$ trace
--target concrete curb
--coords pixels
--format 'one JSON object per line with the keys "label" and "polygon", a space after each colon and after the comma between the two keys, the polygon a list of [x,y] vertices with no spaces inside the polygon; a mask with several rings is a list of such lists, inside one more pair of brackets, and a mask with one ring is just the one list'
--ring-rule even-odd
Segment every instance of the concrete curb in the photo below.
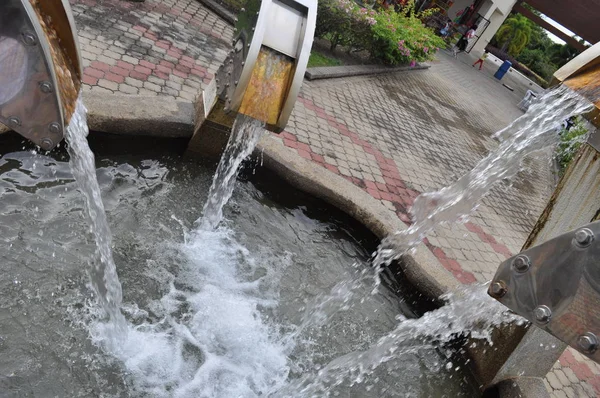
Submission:
{"label": "concrete curb", "polygon": [[[361,223],[372,232],[381,239],[407,227],[393,212],[387,209],[377,200],[350,182],[340,176],[336,175],[291,151],[272,135],[266,135],[260,141],[253,156],[262,157],[264,166],[273,171],[284,180],[299,189],[321,199],[343,211]],[[400,265],[408,280],[422,293],[431,299],[438,299],[441,294],[461,284],[446,270],[424,244],[420,244],[414,254],[408,254],[404,256]]]}
{"label": "concrete curb", "polygon": [[392,67],[381,65],[350,65],[344,66],[318,67],[308,68],[305,74],[305,78],[310,81],[314,80],[347,77],[367,75],[375,75],[379,74],[418,70],[428,69],[432,66],[425,64],[418,64],[413,67],[408,66]]}
{"label": "concrete curb", "polygon": [[177,101],[173,97],[161,96],[151,96],[147,97],[100,93],[86,91],[83,95],[88,112],[88,124],[92,130],[103,132],[118,132],[125,135],[139,135],[159,137],[179,138],[192,136],[194,127],[194,106],[191,102]]}
{"label": "concrete curb", "polygon": [[231,12],[223,6],[216,2],[211,0],[197,0],[212,11],[229,24],[233,26],[236,20],[236,16]]}

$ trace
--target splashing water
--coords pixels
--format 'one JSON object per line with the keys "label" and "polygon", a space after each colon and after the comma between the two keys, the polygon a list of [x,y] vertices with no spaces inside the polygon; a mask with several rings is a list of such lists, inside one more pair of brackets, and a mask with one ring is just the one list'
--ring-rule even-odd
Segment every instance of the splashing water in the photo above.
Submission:
{"label": "splashing water", "polygon": [[85,199],[85,204],[97,250],[97,257],[88,271],[91,283],[101,307],[105,311],[109,321],[107,330],[114,339],[121,338],[125,332],[125,320],[120,311],[122,299],[122,291],[112,254],[112,239],[96,175],[95,159],[87,141],[89,130],[87,123],[87,111],[80,96],[77,101],[75,110],[65,135],[70,157],[70,167],[78,185]]}
{"label": "splashing water", "polygon": [[204,206],[202,218],[197,221],[201,229],[213,229],[217,227],[221,221],[223,216],[223,208],[230,198],[234,190],[237,176],[242,162],[246,157],[250,155],[256,146],[264,130],[264,122],[239,114],[235,120],[229,140],[220,160],[209,191],[208,198]]}
{"label": "splashing water", "polygon": [[421,318],[401,320],[395,329],[381,338],[364,351],[354,351],[333,360],[315,374],[305,375],[278,392],[275,396],[300,396],[304,397],[321,396],[330,396],[333,389],[345,382],[351,387],[358,383],[369,383],[368,378],[380,365],[388,363],[388,370],[402,368],[403,364],[400,359],[404,355],[443,346],[461,337],[468,337],[486,342],[491,345],[491,331],[495,328],[512,323],[522,324],[526,321],[519,316],[511,314],[507,309],[487,296],[485,286],[476,284],[459,288],[442,296],[446,304],[438,309],[424,314]]}
{"label": "splashing water", "polygon": [[454,183],[435,192],[423,193],[417,197],[411,210],[413,224],[407,229],[384,239],[378,251],[375,265],[379,267],[399,258],[422,241],[428,233],[441,224],[464,221],[495,184],[503,180],[512,178],[521,170],[523,160],[529,155],[548,147],[556,146],[559,138],[557,131],[564,120],[590,110],[593,106],[588,100],[566,87],[558,87],[545,94],[528,112],[494,135],[501,140],[500,146],[483,159],[470,171]]}

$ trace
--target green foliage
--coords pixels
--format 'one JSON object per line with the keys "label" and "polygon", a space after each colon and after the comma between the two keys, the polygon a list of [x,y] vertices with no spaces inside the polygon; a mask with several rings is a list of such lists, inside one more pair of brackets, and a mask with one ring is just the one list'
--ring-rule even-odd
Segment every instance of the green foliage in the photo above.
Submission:
{"label": "green foliage", "polygon": [[516,14],[506,19],[504,23],[496,34],[497,40],[502,43],[502,50],[508,50],[509,55],[517,56],[524,50],[531,39],[533,29],[531,26],[532,22],[521,14]]}
{"label": "green foliage", "polygon": [[392,65],[426,61],[433,59],[435,52],[441,47],[445,46],[444,40],[436,35],[430,28],[425,27],[417,17],[411,16],[410,12],[404,13],[396,13],[392,11],[382,11],[375,16],[377,23],[371,26],[372,36],[372,41],[371,52],[374,57],[384,62]]}
{"label": "green foliage", "polygon": [[549,62],[547,53],[546,53],[541,49],[531,49],[527,48],[519,55],[518,60],[519,62],[525,65],[535,73],[540,76],[547,81],[550,81],[554,72],[556,71],[555,65]]}
{"label": "green foliage", "polygon": [[332,66],[337,66],[341,65],[341,61],[337,59],[329,57],[314,50],[311,53],[308,63],[308,67]]}
{"label": "green foliage", "polygon": [[563,129],[560,134],[560,142],[557,149],[556,156],[560,174],[562,175],[572,160],[575,154],[579,148],[585,141],[588,131],[581,117],[578,117],[575,122],[574,126],[568,131]]}
{"label": "green foliage", "polygon": [[315,34],[316,37],[323,37],[329,39],[331,43],[331,49],[334,50],[338,45],[363,48],[367,45],[367,39],[370,34],[370,26],[376,22],[374,18],[376,11],[366,8],[361,7],[352,0],[324,0],[318,2],[317,17],[317,24]]}
{"label": "green foliage", "polygon": [[391,65],[412,63],[431,60],[439,47],[445,46],[444,40],[440,38],[429,28],[425,27],[419,18],[424,18],[434,11],[430,10],[419,13],[415,10],[414,0],[409,0],[399,13],[392,10],[375,10],[358,6],[353,0],[319,0],[318,7],[316,36],[330,40],[332,50],[341,45],[360,50],[368,50],[375,59]]}

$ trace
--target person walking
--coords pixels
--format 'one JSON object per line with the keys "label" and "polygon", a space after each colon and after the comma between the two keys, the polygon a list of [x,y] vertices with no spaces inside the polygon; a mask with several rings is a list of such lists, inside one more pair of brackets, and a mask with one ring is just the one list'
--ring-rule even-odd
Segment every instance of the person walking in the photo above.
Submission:
{"label": "person walking", "polygon": [[485,59],[487,59],[489,55],[488,51],[486,49],[483,54],[481,56],[472,66],[475,67],[475,65],[479,64],[479,70],[481,70],[483,66]]}
{"label": "person walking", "polygon": [[453,54],[455,58],[457,57],[458,53],[463,52],[465,52],[467,47],[469,43],[469,40],[473,38],[478,27],[477,25],[473,25],[459,40],[453,49]]}

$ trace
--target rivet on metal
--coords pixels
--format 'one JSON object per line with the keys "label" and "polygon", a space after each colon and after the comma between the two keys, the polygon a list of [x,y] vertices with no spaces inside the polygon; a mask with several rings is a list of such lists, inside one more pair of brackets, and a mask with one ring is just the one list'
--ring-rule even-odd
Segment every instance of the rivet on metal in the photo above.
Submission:
{"label": "rivet on metal", "polygon": [[29,46],[33,46],[37,44],[37,40],[35,35],[31,32],[30,31],[26,31],[22,33],[22,40],[25,44]]}
{"label": "rivet on metal", "polygon": [[243,67],[245,65],[245,61],[242,61],[241,64]]}
{"label": "rivet on metal", "polygon": [[238,23],[236,22],[238,22],[238,18],[234,18],[234,22]]}
{"label": "rivet on metal", "polygon": [[245,9],[245,8],[242,7],[240,11],[243,12],[247,11]]}
{"label": "rivet on metal", "polygon": [[18,127],[21,125],[21,122],[19,118],[14,116],[8,118],[8,126],[13,128]]}
{"label": "rivet on metal", "polygon": [[55,122],[51,122],[48,127],[48,131],[53,134],[58,134],[62,132],[62,129],[59,123]]}
{"label": "rivet on metal", "polygon": [[41,141],[40,146],[41,148],[45,150],[51,150],[54,145],[53,141],[49,138],[45,138]]}
{"label": "rivet on metal", "polygon": [[255,31],[255,27],[252,27],[251,31],[254,32]]}
{"label": "rivet on metal", "polygon": [[506,284],[502,281],[498,281],[500,282],[495,282],[490,285],[489,292],[492,297],[496,298],[500,298],[504,296],[507,292]]}
{"label": "rivet on metal", "polygon": [[574,237],[576,244],[580,247],[586,247],[590,245],[594,239],[594,234],[590,229],[586,228],[578,229],[575,233],[575,237]]}
{"label": "rivet on metal", "polygon": [[525,255],[519,255],[513,260],[512,265],[515,270],[519,273],[524,273],[528,271],[531,265],[531,262],[529,258]]}
{"label": "rivet on metal", "polygon": [[234,83],[237,87],[238,83],[238,82],[237,79]]}
{"label": "rivet on metal", "polygon": [[53,90],[53,86],[50,82],[46,81],[44,81],[40,83],[40,88],[42,92],[47,94],[52,92]]}
{"label": "rivet on metal", "polygon": [[577,341],[580,348],[585,352],[590,354],[595,352],[598,347],[598,340],[596,336],[592,332],[587,332],[579,337]]}
{"label": "rivet on metal", "polygon": [[548,307],[544,305],[539,305],[541,306],[536,307],[533,312],[536,321],[541,324],[545,324],[549,322],[552,315],[552,312],[549,307]]}

